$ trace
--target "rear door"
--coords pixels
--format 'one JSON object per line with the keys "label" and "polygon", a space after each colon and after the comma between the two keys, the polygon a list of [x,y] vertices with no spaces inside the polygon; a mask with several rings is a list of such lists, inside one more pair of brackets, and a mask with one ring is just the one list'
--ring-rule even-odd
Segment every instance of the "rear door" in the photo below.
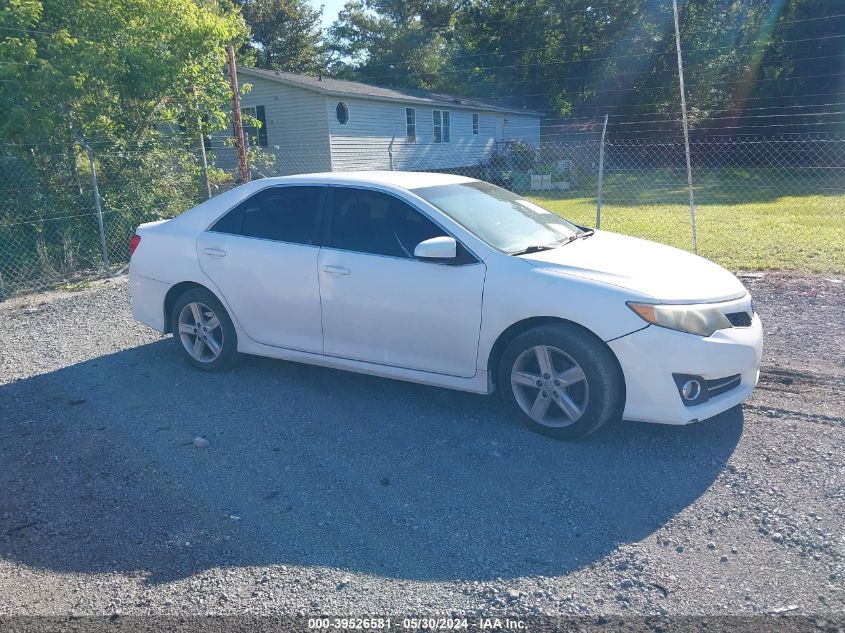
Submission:
{"label": "rear door", "polygon": [[203,270],[219,289],[233,310],[236,318],[249,336],[256,341],[264,344],[317,353],[323,353],[319,284],[317,273],[320,246],[321,206],[325,188],[318,186],[274,186],[260,191],[231,210],[199,237],[197,243],[198,259]]}
{"label": "rear door", "polygon": [[359,188],[332,186],[326,207],[329,223],[319,263],[325,354],[334,356],[411,369],[464,377],[475,376],[486,266],[461,246],[458,260],[451,263],[440,263],[413,258],[414,249],[420,241],[448,234],[417,209],[392,194]]}

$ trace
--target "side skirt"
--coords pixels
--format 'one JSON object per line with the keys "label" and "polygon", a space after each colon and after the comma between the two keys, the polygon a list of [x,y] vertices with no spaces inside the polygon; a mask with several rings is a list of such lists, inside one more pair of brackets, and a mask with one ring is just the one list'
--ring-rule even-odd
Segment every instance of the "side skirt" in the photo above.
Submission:
{"label": "side skirt", "polygon": [[254,355],[332,368],[381,377],[481,394],[488,394],[492,392],[492,384],[486,371],[478,370],[474,377],[464,378],[416,370],[400,368],[372,363],[265,345],[252,341],[239,330],[239,352]]}

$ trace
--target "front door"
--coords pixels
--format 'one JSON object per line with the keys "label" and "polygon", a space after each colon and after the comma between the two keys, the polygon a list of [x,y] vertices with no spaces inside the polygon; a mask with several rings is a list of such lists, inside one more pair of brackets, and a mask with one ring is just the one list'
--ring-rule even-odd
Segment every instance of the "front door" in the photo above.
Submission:
{"label": "front door", "polygon": [[460,263],[446,264],[414,259],[413,252],[418,242],[447,233],[419,211],[393,195],[364,189],[331,186],[326,211],[330,215],[327,236],[319,257],[319,270],[325,354],[403,368],[471,378],[476,372],[485,266],[461,247]]}
{"label": "front door", "polygon": [[234,316],[251,339],[263,344],[322,354],[323,346],[320,313],[319,281],[317,275],[321,221],[320,211],[321,197],[326,188],[315,186],[286,186],[263,189],[231,210],[197,239],[197,254],[202,269],[218,288],[234,312]]}

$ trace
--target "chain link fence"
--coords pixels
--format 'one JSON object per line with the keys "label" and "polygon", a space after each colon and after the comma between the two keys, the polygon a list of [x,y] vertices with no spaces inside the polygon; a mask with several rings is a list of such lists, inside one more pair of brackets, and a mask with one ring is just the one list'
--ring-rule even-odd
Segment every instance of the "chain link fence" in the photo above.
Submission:
{"label": "chain link fence", "polygon": [[[141,222],[173,217],[200,202],[202,167],[198,153],[185,144],[156,142],[142,148],[92,147],[105,239],[104,249],[99,236],[94,180],[88,153],[73,144],[60,153],[22,152],[19,147],[0,147],[0,298],[119,272],[126,267],[129,257],[128,237]],[[464,150],[457,145],[440,149],[439,155],[392,150],[388,139],[346,149],[341,157],[320,157],[313,152],[254,147],[249,153],[252,178],[304,173],[334,165],[336,171],[382,169],[441,171],[479,178],[507,187],[580,224],[628,234],[692,250],[692,231],[683,143],[675,139],[608,139],[561,140],[533,146],[521,143],[492,144],[482,152]],[[698,138],[691,141],[696,221],[699,253],[735,270],[778,268],[845,273],[845,139],[828,135],[736,138]],[[230,147],[209,152],[207,172],[213,195],[237,184],[235,151]]]}

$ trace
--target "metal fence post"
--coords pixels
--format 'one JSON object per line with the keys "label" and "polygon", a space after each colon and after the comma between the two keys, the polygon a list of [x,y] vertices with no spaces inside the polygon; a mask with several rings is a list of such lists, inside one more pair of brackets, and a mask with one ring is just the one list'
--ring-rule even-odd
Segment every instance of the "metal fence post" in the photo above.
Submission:
{"label": "metal fence post", "polygon": [[199,113],[198,92],[195,85],[193,89],[194,104],[197,109],[196,125],[197,127],[197,139],[200,156],[200,185],[199,198],[201,202],[208,200],[211,196],[211,192],[208,175],[208,164],[205,143],[205,134],[203,128],[203,116]]}
{"label": "metal fence post", "polygon": [[96,169],[93,149],[89,146],[85,145],[88,152],[91,173],[93,193],[100,240],[101,253],[103,261],[104,273],[107,278],[110,277],[110,266],[105,235],[100,196],[98,187]]}
{"label": "metal fence post", "polygon": [[597,195],[596,224],[596,228],[600,230],[601,222],[601,212],[602,206],[603,184],[604,156],[606,131],[608,122],[608,114],[605,114],[601,138],[600,149],[598,172]]}
{"label": "metal fence post", "polygon": [[677,0],[672,0],[677,56],[677,62],[681,103],[687,174],[688,192],[690,211],[691,224],[693,248],[695,254],[697,254],[696,210],[694,200],[688,125],[685,95],[684,76],[683,69]]}

